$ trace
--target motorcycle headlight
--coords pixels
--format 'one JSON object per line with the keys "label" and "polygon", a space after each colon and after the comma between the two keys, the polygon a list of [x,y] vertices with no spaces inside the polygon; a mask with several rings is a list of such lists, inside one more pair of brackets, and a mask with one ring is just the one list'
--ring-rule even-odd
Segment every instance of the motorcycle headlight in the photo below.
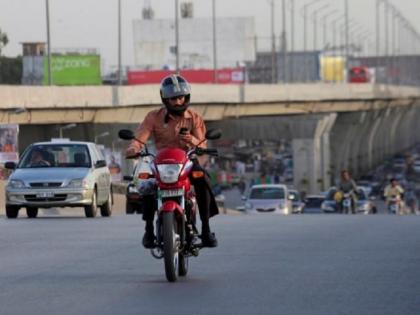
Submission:
{"label": "motorcycle headlight", "polygon": [[158,164],[157,167],[160,177],[163,183],[175,183],[178,179],[181,170],[183,165],[181,164]]}
{"label": "motorcycle headlight", "polygon": [[87,182],[83,179],[74,179],[70,181],[68,185],[69,188],[87,188]]}
{"label": "motorcycle headlight", "polygon": [[11,179],[13,180],[9,180],[8,186],[12,188],[21,189],[19,188],[24,188],[25,186],[23,182],[24,181],[19,180],[15,180]]}

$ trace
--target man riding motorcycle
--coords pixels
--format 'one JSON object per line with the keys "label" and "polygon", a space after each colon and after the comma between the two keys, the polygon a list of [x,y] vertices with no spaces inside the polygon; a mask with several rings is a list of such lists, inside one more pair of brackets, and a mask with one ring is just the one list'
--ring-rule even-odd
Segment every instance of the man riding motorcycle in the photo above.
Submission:
{"label": "man riding motorcycle", "polygon": [[386,186],[384,192],[384,196],[386,200],[386,208],[389,213],[389,205],[391,201],[394,197],[397,201],[398,209],[401,209],[403,204],[403,199],[404,189],[399,185],[397,180],[395,178],[391,178],[390,180],[390,184]]}
{"label": "man riding motorcycle", "polygon": [[[198,145],[205,137],[206,129],[203,118],[197,113],[189,108],[190,98],[190,86],[186,79],[179,75],[169,75],[162,80],[160,90],[161,99],[165,107],[160,109],[150,111],[137,129],[136,134],[136,138],[145,144],[149,137],[153,136],[157,150],[169,147],[173,147],[180,148],[186,151]],[[207,176],[203,178],[189,178],[194,187],[202,225],[202,232],[201,237],[203,246],[208,247],[217,247],[217,240],[214,234],[210,232],[209,218],[219,213],[216,201],[213,193],[211,189],[209,178]],[[156,210],[156,206],[146,208],[143,213],[143,219],[146,223],[145,232],[143,239],[143,246],[147,248],[154,248],[156,238],[154,232],[154,214]],[[126,151],[126,158],[135,156],[142,149],[142,145],[136,141],[132,141]],[[203,170],[197,161],[193,168]],[[206,142],[202,142],[199,147],[206,148]]]}
{"label": "man riding motorcycle", "polygon": [[[342,195],[346,194],[350,194],[351,200],[351,213],[355,213],[357,211],[355,211],[357,203],[357,195],[358,191],[357,186],[355,182],[351,177],[349,171],[345,170],[344,169],[341,173],[341,179],[339,184],[338,189],[342,194]],[[343,210],[342,199],[339,205],[340,213]]]}

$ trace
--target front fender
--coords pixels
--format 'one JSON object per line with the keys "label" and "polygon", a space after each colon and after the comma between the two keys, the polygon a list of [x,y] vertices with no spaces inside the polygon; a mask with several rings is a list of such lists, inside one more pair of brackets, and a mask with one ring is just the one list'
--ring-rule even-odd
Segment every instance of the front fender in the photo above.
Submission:
{"label": "front fender", "polygon": [[174,212],[178,215],[182,215],[184,212],[184,211],[178,203],[172,200],[168,200],[164,202],[159,210],[159,212]]}

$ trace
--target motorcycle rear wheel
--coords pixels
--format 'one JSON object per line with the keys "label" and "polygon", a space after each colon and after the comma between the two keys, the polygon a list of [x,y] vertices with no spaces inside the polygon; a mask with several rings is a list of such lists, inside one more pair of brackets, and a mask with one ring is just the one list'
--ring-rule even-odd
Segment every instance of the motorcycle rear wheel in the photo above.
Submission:
{"label": "motorcycle rear wheel", "polygon": [[179,267],[179,236],[177,233],[177,223],[174,216],[174,212],[162,213],[163,223],[162,229],[163,239],[163,245],[164,257],[165,271],[166,277],[169,282],[175,282],[177,279],[177,275]]}

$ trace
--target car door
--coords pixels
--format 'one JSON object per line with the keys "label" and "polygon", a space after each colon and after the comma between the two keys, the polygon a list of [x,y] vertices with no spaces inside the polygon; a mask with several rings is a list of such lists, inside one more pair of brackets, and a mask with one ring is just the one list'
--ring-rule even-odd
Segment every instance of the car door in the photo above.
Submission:
{"label": "car door", "polygon": [[95,179],[95,182],[97,186],[97,192],[98,204],[103,204],[107,199],[108,201],[108,196],[110,192],[110,176],[108,168],[106,164],[98,167],[98,161],[105,161],[103,155],[96,145],[92,145],[90,148],[90,152],[93,164],[93,170],[92,172]]}

